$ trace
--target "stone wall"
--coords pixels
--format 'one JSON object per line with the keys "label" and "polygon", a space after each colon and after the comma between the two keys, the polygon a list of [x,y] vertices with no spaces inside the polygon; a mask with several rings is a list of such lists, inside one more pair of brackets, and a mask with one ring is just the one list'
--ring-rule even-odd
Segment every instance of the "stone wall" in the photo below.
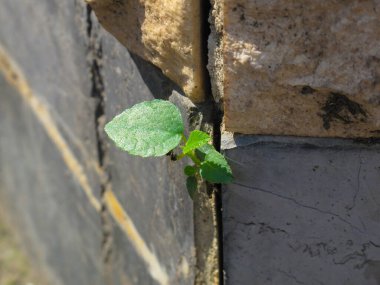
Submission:
{"label": "stone wall", "polygon": [[[246,0],[136,1],[87,0],[92,8],[80,0],[60,1],[4,0],[0,12],[0,206],[38,267],[44,270],[52,284],[282,284],[380,284],[379,168],[379,78],[380,38],[378,33],[380,5],[376,0],[331,1],[327,3],[312,1],[250,1]],[[155,98],[169,99],[181,109],[188,130],[196,128],[206,130],[213,135],[215,145],[221,147],[232,167],[235,179],[231,185],[203,185],[194,202],[188,197],[181,162],[174,163],[169,156],[148,160],[131,156],[115,148],[104,135],[103,124],[130,105]]]}

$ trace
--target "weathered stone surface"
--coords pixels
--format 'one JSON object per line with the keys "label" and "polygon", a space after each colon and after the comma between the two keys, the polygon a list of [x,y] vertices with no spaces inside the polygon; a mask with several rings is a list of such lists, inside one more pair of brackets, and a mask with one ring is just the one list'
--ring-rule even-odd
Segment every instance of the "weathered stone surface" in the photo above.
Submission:
{"label": "weathered stone surface", "polygon": [[195,102],[201,102],[204,97],[204,67],[201,54],[201,11],[202,1],[198,0],[185,1],[181,0],[168,1],[164,0],[155,1],[151,0],[124,0],[120,1],[104,0],[87,0],[96,13],[99,20],[104,27],[132,52],[151,62],[162,69],[163,73],[183,88],[184,92]]}
{"label": "weathered stone surface", "polygon": [[[43,127],[30,106],[24,99],[16,88],[11,87],[0,72],[0,84],[2,92],[0,92],[0,128],[2,135],[0,142],[0,196],[1,206],[11,222],[14,230],[18,232],[20,237],[33,260],[33,265],[39,268],[47,277],[52,284],[96,284],[103,285],[101,262],[101,243],[102,237],[99,231],[100,223],[98,213],[88,200],[74,174],[64,161],[61,145],[56,145],[47,134],[47,130]],[[93,189],[95,194],[101,194],[98,180],[86,169],[89,178],[88,182]],[[74,129],[83,128],[82,133],[86,135],[89,124],[70,126]],[[79,161],[85,165],[87,159],[92,157],[79,157]],[[70,146],[77,150],[74,146],[70,141]],[[77,107],[81,107],[78,99]]]}
{"label": "weathered stone surface", "polygon": [[223,198],[224,263],[227,279],[226,284],[269,284],[273,285],[316,284],[361,284],[372,285],[379,284],[380,238],[380,195],[378,189],[380,182],[380,145],[368,146],[344,140],[322,139],[298,139],[263,137],[252,137],[239,141],[251,144],[227,150],[226,154],[232,166],[236,179],[234,183],[224,187]]}
{"label": "weathered stone surface", "polygon": [[224,63],[224,84],[223,88],[225,115],[224,120],[226,130],[249,134],[269,134],[311,136],[365,137],[378,136],[380,127],[380,7],[378,0],[368,0],[332,1],[326,2],[308,0],[296,1],[274,0],[276,1],[224,0],[216,3],[224,2],[224,33],[222,42]]}
{"label": "weathered stone surface", "polygon": [[95,121],[96,99],[91,97],[91,81],[89,70],[87,40],[85,26],[85,5],[73,1],[57,2],[49,1],[27,1],[19,2],[3,1],[0,11],[0,128],[2,135],[0,139],[0,203],[33,259],[33,264],[47,275],[51,284],[93,284],[104,285],[101,254],[102,237],[100,216],[95,204],[90,203],[82,185],[92,192],[95,200],[100,197],[100,185],[99,178],[91,165],[98,159]]}

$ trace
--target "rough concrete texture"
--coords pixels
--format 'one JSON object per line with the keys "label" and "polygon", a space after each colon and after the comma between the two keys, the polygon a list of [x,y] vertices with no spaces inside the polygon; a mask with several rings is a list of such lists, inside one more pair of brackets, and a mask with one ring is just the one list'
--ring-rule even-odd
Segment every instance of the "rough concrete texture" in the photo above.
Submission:
{"label": "rough concrete texture", "polygon": [[204,65],[202,61],[201,48],[202,37],[201,32],[201,13],[202,1],[198,0],[185,1],[181,0],[168,1],[164,0],[155,1],[151,0],[124,0],[120,1],[102,0],[86,0],[95,11],[102,25],[132,52],[151,62],[162,69],[163,73],[183,88],[184,92],[195,102],[201,102],[204,98]]}
{"label": "rough concrete texture", "polygon": [[251,138],[250,143],[243,146],[226,150],[226,155],[232,166],[236,179],[234,183],[225,187],[223,191],[223,201],[224,263],[227,279],[226,284],[269,284],[273,285],[300,284],[323,284],[327,285],[338,284],[350,285],[361,284],[371,285],[380,284],[380,195],[378,189],[380,182],[380,150],[379,145],[368,146],[350,141],[326,139],[296,139],[268,137]]}
{"label": "rough concrete texture", "polygon": [[292,135],[326,137],[370,137],[379,135],[380,119],[379,101],[380,97],[380,4],[378,0],[323,1],[247,0],[219,0],[217,7],[223,3],[223,53],[225,128],[230,131],[248,134]]}

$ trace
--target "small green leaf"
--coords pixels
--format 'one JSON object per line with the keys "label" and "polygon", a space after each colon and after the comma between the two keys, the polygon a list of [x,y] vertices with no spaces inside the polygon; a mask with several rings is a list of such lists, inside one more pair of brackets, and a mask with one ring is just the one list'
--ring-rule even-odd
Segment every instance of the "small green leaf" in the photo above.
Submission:
{"label": "small green leaf", "polygon": [[213,183],[222,183],[224,184],[232,182],[233,178],[232,171],[230,167],[222,154],[221,154],[215,150],[209,150],[204,159],[201,165],[200,169],[200,173],[202,177],[207,181]]}
{"label": "small green leaf", "polygon": [[160,156],[164,155],[174,148],[179,144],[184,128],[180,112],[176,106],[168,101],[160,100],[153,100],[140,103],[135,105],[131,108],[118,115],[110,122],[105,125],[105,130],[109,137],[114,141],[117,146],[133,155],[138,155],[143,157],[154,156]]}
{"label": "small green leaf", "polygon": [[189,137],[183,149],[183,153],[186,154],[193,150],[202,146],[208,143],[211,139],[211,138],[207,133],[197,130],[195,130],[191,132]]}
{"label": "small green leaf", "polygon": [[196,174],[197,170],[195,167],[188,165],[184,168],[184,171],[185,175],[190,176],[194,176]]}
{"label": "small green leaf", "polygon": [[187,178],[186,182],[186,186],[189,194],[191,198],[191,199],[195,199],[194,198],[197,188],[198,185],[196,177],[192,176],[191,176]]}
{"label": "small green leaf", "polygon": [[196,153],[198,158],[202,161],[204,161],[207,154],[212,151],[216,151],[213,145],[206,144],[196,149]]}

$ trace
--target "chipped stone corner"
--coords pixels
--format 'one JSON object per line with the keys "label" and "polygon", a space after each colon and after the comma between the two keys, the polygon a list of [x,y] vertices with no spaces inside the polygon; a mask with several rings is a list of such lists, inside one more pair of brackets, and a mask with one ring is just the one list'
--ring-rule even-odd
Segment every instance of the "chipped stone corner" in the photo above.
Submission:
{"label": "chipped stone corner", "polygon": [[182,88],[187,96],[194,102],[202,102],[205,96],[204,67],[202,52],[202,34],[201,25],[202,1],[198,0],[184,1],[177,0],[173,1],[167,1],[163,0],[155,1],[146,0],[142,1],[134,0],[122,1],[100,0],[85,0],[94,10],[102,26],[132,52],[159,67],[162,72]]}

